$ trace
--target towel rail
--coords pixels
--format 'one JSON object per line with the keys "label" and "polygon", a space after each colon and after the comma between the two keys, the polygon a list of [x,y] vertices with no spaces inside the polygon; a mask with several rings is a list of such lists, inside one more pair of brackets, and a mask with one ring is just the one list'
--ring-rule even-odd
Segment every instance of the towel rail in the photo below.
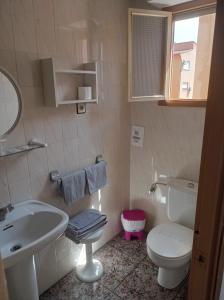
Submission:
{"label": "towel rail", "polygon": [[[62,176],[59,172],[58,170],[54,170],[52,171],[51,171],[49,175],[50,177],[51,182],[56,182],[60,183],[61,181]],[[103,155],[99,154],[101,155],[97,155],[95,161],[96,164],[103,160]]]}
{"label": "towel rail", "polygon": [[53,182],[57,182],[61,181],[61,175],[58,170],[53,170],[55,171],[51,171],[50,174],[50,180]]}

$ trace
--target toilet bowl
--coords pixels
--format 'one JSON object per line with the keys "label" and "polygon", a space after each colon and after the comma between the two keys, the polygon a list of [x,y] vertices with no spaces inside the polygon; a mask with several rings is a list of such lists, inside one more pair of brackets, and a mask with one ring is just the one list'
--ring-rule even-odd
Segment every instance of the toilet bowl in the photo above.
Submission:
{"label": "toilet bowl", "polygon": [[151,230],[147,237],[147,251],[149,256],[156,266],[157,265],[159,267],[158,276],[158,283],[162,286],[169,289],[175,288],[184,279],[188,272],[192,249],[193,233],[191,229],[175,223],[167,223],[158,225]]}
{"label": "toilet bowl", "polygon": [[167,223],[163,223],[156,226],[149,232],[146,242],[147,246],[147,252],[153,263],[159,267],[157,280],[160,285],[165,288],[172,289],[179,285],[187,275],[189,268],[189,263],[191,258],[193,238],[193,232],[196,204],[197,187],[198,187],[197,183],[179,179],[173,179],[167,184],[168,190],[167,213],[168,218],[171,222]]}

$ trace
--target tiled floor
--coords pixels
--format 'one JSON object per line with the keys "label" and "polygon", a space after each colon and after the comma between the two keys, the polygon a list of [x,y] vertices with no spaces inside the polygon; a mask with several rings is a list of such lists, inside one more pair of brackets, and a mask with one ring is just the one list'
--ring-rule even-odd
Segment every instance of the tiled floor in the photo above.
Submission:
{"label": "tiled floor", "polygon": [[98,282],[92,283],[83,283],[78,280],[75,275],[75,271],[73,271],[63,278],[40,297],[40,300],[87,300],[91,299],[96,300],[116,300],[121,299],[132,300],[164,300],[183,300],[186,298],[187,286],[187,280],[178,287],[172,290],[168,290],[161,287],[157,284],[157,267],[152,263],[147,255],[145,241],[141,242],[135,240],[130,242],[123,240],[121,236],[117,236],[102,248],[96,252],[95,257],[101,261],[104,267],[104,275]]}

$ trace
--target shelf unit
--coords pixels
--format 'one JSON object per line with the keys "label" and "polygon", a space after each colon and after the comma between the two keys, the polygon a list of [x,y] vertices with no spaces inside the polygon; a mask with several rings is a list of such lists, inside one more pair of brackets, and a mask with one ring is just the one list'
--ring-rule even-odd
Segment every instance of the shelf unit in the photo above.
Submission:
{"label": "shelf unit", "polygon": [[[98,103],[98,77],[97,62],[83,64],[79,69],[70,69],[56,68],[53,58],[47,58],[41,60],[41,64],[43,79],[44,89],[45,105],[52,107],[58,107],[59,105],[63,105],[83,103]],[[78,86],[92,86],[92,91],[93,99],[87,100],[82,100],[77,98],[78,90]]]}
{"label": "shelf unit", "polygon": [[29,151],[41,148],[44,148],[48,146],[46,143],[43,143],[38,141],[34,139],[32,140],[30,140],[27,145],[25,145],[9,148],[0,153],[0,157],[4,157],[18,154]]}

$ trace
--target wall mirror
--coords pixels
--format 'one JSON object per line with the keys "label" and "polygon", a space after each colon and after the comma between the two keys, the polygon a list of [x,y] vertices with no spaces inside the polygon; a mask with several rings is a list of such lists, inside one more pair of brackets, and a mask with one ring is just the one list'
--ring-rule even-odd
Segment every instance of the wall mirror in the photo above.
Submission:
{"label": "wall mirror", "polygon": [[18,123],[21,116],[22,106],[22,100],[21,93],[15,81],[12,77],[8,72],[1,68],[0,69],[0,138],[4,137],[8,134],[15,128]]}

